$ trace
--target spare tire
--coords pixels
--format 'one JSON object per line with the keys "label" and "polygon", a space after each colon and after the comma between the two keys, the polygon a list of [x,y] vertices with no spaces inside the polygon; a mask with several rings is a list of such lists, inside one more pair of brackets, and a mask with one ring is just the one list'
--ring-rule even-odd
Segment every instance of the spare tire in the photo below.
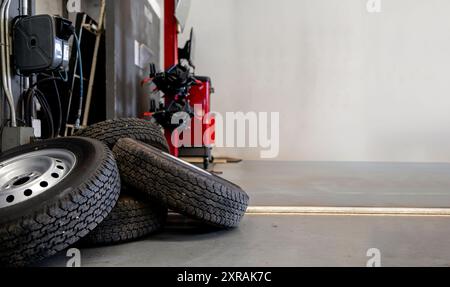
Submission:
{"label": "spare tire", "polygon": [[124,182],[142,192],[157,199],[174,211],[218,227],[230,228],[238,226],[245,213],[248,206],[249,196],[238,186],[170,155],[158,149],[132,139],[122,139],[115,145],[114,152]]}
{"label": "spare tire", "polygon": [[131,195],[126,195],[122,194],[116,206],[105,220],[92,232],[83,240],[83,245],[88,246],[92,246],[123,243],[138,239],[161,230],[165,223],[168,212],[167,208],[157,203],[149,201],[141,196]]}
{"label": "spare tire", "polygon": [[169,151],[168,145],[160,126],[149,121],[133,118],[126,118],[124,119],[109,120],[95,124],[75,133],[75,136],[86,137],[96,139],[101,141],[108,145],[108,147],[112,149],[120,138],[130,138],[138,140],[158,148],[164,151]]}
{"label": "spare tire", "polygon": [[0,158],[0,265],[9,266],[26,266],[51,256],[69,247],[84,237],[98,226],[108,215],[116,204],[120,191],[120,178],[116,163],[112,153],[103,143],[92,139],[74,137],[51,140],[16,148],[5,153]]}

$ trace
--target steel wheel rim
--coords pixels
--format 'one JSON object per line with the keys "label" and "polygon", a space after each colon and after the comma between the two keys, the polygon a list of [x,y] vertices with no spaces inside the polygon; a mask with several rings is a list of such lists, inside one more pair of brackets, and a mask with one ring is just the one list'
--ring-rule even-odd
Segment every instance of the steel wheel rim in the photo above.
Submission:
{"label": "steel wheel rim", "polygon": [[0,163],[0,208],[6,208],[24,202],[44,193],[57,185],[67,177],[73,170],[77,162],[76,157],[72,152],[64,149],[48,149],[28,153],[18,156]]}

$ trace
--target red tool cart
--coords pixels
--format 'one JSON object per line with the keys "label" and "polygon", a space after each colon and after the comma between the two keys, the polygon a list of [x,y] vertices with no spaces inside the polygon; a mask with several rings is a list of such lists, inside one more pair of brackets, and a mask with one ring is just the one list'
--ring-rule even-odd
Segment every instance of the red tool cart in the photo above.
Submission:
{"label": "red tool cart", "polygon": [[[210,115],[211,109],[211,95],[214,91],[209,77],[195,75],[195,70],[193,53],[195,42],[193,30],[184,48],[179,48],[179,35],[184,28],[184,22],[188,9],[189,1],[165,0],[164,13],[164,32],[165,72],[157,73],[154,64],[151,68],[150,77],[143,82],[152,82],[156,85],[156,89],[162,92],[164,101],[160,103],[152,103],[152,109],[146,116],[150,116],[164,128],[172,155],[185,158],[202,158],[205,170],[212,161],[212,148],[215,138],[215,119]],[[180,142],[179,137],[190,133],[189,143],[185,140]],[[183,113],[186,118],[177,118]]]}

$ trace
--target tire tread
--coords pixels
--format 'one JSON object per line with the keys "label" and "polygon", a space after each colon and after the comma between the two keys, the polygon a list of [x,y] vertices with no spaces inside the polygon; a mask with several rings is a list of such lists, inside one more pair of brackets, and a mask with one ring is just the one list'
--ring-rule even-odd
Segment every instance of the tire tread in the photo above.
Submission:
{"label": "tire tread", "polygon": [[238,227],[247,209],[249,201],[248,195],[238,186],[216,176],[204,173],[194,168],[163,155],[161,151],[132,139],[121,139],[113,149],[123,179],[127,184],[144,193],[157,199],[174,211],[215,226],[229,228]]}
{"label": "tire tread", "polygon": [[0,229],[0,265],[7,266],[26,266],[54,255],[77,242],[89,233],[106,218],[116,204],[120,191],[120,178],[115,160],[111,151],[105,145],[101,163],[94,174],[87,178],[85,184],[71,190],[66,196],[54,200],[43,208],[24,216],[18,221],[5,222]]}
{"label": "tire tread", "polygon": [[106,219],[92,232],[83,240],[83,245],[93,245],[91,246],[123,243],[138,239],[160,230],[164,225],[168,213],[167,208],[162,206],[134,196],[122,195],[119,200],[116,206]]}
{"label": "tire tread", "polygon": [[125,119],[109,120],[95,124],[77,132],[75,136],[86,137],[96,139],[101,141],[108,145],[108,147],[112,149],[120,138],[132,138],[146,143],[165,151],[169,150],[167,142],[159,126],[151,122],[145,120],[134,118],[123,118]]}

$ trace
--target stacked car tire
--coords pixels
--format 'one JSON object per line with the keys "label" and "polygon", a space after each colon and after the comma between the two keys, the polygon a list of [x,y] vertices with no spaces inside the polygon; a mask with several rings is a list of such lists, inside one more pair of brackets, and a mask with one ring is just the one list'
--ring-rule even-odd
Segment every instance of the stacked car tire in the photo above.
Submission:
{"label": "stacked car tire", "polygon": [[170,155],[167,142],[159,126],[147,121],[136,119],[118,119],[96,124],[77,133],[75,137],[56,139],[18,148],[2,154],[0,161],[0,266],[26,266],[61,252],[76,243],[91,246],[122,243],[138,239],[159,231],[164,227],[169,210],[220,228],[233,228],[239,225],[247,209],[249,196],[238,186]]}

